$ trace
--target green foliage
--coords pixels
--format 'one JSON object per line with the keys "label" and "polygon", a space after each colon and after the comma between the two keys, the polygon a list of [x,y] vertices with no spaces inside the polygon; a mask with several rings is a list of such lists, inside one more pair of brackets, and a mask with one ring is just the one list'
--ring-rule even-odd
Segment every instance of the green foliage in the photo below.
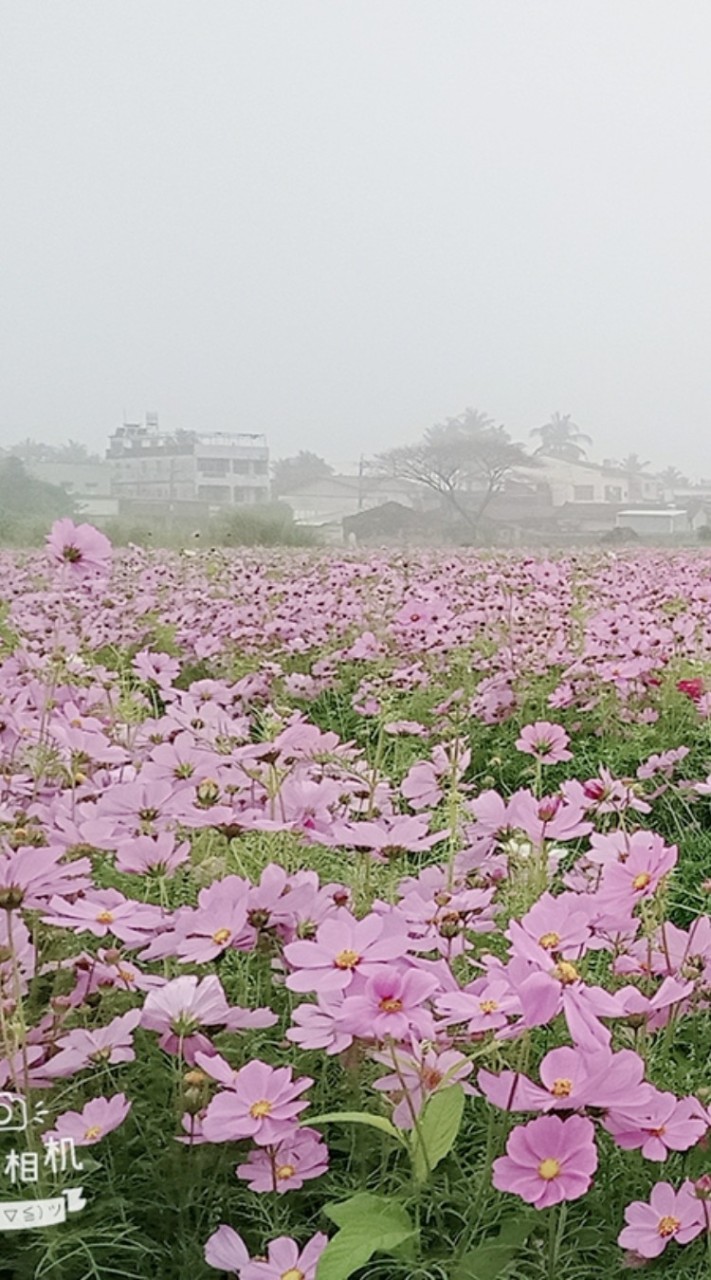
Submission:
{"label": "green foliage", "polygon": [[339,1228],[326,1247],[319,1261],[315,1280],[347,1280],[378,1252],[391,1252],[413,1237],[416,1230],[407,1211],[395,1200],[363,1193],[355,1196],[343,1203],[326,1205],[324,1211]]}
{"label": "green foliage", "polygon": [[412,1156],[414,1173],[418,1181],[425,1181],[433,1169],[449,1154],[458,1136],[463,1116],[465,1096],[461,1084],[455,1084],[433,1095],[427,1104],[413,1136]]}

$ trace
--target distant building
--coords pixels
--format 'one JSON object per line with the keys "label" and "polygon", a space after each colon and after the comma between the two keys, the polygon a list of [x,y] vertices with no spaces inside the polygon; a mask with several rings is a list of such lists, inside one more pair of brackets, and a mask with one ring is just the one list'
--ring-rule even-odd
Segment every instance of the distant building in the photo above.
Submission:
{"label": "distant building", "polygon": [[155,503],[204,503],[211,507],[244,506],[267,502],[269,495],[269,452],[265,436],[257,433],[204,433],[180,430],[170,433],[160,432],[155,417],[144,424],[127,423],[116,429],[110,438],[106,457],[111,468],[111,492],[120,501],[141,501]]}
{"label": "distant building", "polygon": [[30,461],[25,464],[27,472],[39,480],[63,488],[76,504],[77,518],[91,522],[98,522],[116,515],[118,511],[118,500],[111,492],[111,467],[105,461]]}
{"label": "distant building", "polygon": [[648,508],[644,509],[619,510],[616,516],[616,527],[628,529],[641,536],[670,535],[687,533],[691,527],[687,511],[676,508]]}
{"label": "distant building", "polygon": [[640,474],[632,475],[621,467],[609,462],[601,464],[548,457],[544,455],[537,455],[537,466],[516,468],[515,479],[526,481],[535,488],[547,487],[554,506],[576,503],[602,503],[657,502],[664,498],[664,486],[657,477]]}
{"label": "distant building", "polygon": [[363,475],[334,475],[320,478],[291,492],[280,495],[280,500],[292,508],[295,523],[320,531],[325,540],[340,543],[343,539],[343,521],[349,517],[387,503],[396,503],[409,508],[420,508],[427,493],[422,487],[406,480],[381,476]]}

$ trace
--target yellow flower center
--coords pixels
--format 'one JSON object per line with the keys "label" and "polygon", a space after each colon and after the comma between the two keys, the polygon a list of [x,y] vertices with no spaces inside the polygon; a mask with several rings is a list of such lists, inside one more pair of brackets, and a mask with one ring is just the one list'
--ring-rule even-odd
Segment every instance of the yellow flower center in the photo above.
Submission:
{"label": "yellow flower center", "polygon": [[569,1097],[572,1091],[572,1081],[567,1078],[557,1078],[553,1083],[550,1089],[550,1093],[555,1097]]}
{"label": "yellow flower center", "polygon": [[400,999],[392,997],[385,997],[379,1003],[379,1008],[386,1013],[394,1013],[402,1010],[403,1004]]}
{"label": "yellow flower center", "polygon": [[571,963],[567,961],[561,961],[554,967],[553,974],[562,984],[567,985],[576,982],[579,978],[579,974],[575,966]]}
{"label": "yellow flower center", "polygon": [[480,1002],[480,1009],[482,1013],[487,1014],[495,1012],[499,1006],[498,1002],[492,999],[488,999]]}
{"label": "yellow flower center", "polygon": [[102,1127],[94,1125],[88,1128],[85,1133],[85,1139],[93,1141],[99,1138],[102,1132]]}
{"label": "yellow flower center", "polygon": [[538,1172],[541,1178],[547,1181],[551,1181],[557,1177],[561,1168],[560,1162],[553,1158],[546,1158],[538,1166]]}
{"label": "yellow flower center", "polygon": [[280,1276],[280,1280],[305,1280],[305,1273],[297,1268],[290,1268]]}
{"label": "yellow flower center", "polygon": [[98,923],[109,925],[113,923],[114,918],[111,912],[106,909],[97,915],[96,919]]}
{"label": "yellow flower center", "polygon": [[546,950],[552,950],[556,948],[560,941],[560,935],[557,933],[552,931],[542,935],[538,941],[541,947]]}
{"label": "yellow flower center", "polygon": [[296,1171],[294,1166],[290,1164],[285,1164],[276,1168],[276,1175],[279,1180],[286,1180],[294,1176]]}
{"label": "yellow flower center", "polygon": [[665,1216],[660,1219],[657,1230],[659,1235],[665,1238],[673,1235],[677,1231],[681,1224],[678,1218],[671,1216]]}
{"label": "yellow flower center", "polygon": [[119,977],[124,981],[131,984],[135,979],[136,974],[132,970],[124,968],[119,968],[117,971]]}
{"label": "yellow flower center", "polygon": [[645,889],[652,879],[650,873],[646,872],[641,872],[633,879],[633,888],[638,891]]}
{"label": "yellow flower center", "polygon": [[336,954],[334,962],[336,967],[343,970],[352,969],[360,962],[360,955],[355,951],[351,949],[345,949]]}
{"label": "yellow flower center", "polygon": [[227,928],[220,928],[212,936],[213,942],[218,945],[221,946],[228,942],[231,936],[231,931]]}
{"label": "yellow flower center", "polygon": [[272,1103],[266,1099],[262,1099],[252,1104],[250,1108],[250,1113],[253,1118],[261,1118],[270,1114],[272,1110]]}

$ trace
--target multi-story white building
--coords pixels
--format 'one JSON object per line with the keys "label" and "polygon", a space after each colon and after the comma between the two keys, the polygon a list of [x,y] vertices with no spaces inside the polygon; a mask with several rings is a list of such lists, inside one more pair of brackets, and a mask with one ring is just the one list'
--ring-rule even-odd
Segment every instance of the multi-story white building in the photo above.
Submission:
{"label": "multi-story white building", "polygon": [[657,476],[641,474],[631,474],[618,465],[608,462],[600,464],[556,458],[538,454],[535,466],[516,468],[515,478],[529,484],[534,488],[546,487],[554,506],[572,503],[626,503],[630,501],[657,502],[663,498],[663,485]]}
{"label": "multi-story white building", "polygon": [[269,452],[265,436],[257,433],[203,433],[191,431],[159,432],[156,419],[148,418],[146,424],[126,423],[115,430],[110,438],[107,456],[112,472],[111,491],[119,499],[157,503],[203,502],[213,507],[251,505],[266,502],[269,495]]}

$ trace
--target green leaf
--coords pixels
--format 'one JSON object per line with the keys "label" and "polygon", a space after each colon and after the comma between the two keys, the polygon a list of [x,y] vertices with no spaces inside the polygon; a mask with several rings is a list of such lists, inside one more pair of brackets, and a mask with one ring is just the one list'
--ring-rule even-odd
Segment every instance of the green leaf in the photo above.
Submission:
{"label": "green leaf", "polygon": [[403,1147],[407,1147],[407,1142],[402,1133],[386,1118],[371,1113],[357,1111],[331,1112],[308,1118],[308,1126],[330,1123],[353,1123],[365,1125],[375,1128],[393,1138]]}
{"label": "green leaf", "polygon": [[413,1229],[410,1217],[402,1205],[397,1201],[388,1197],[378,1196],[363,1192],[357,1194],[345,1201],[327,1203],[322,1210],[338,1227],[345,1229],[394,1229],[404,1231],[406,1235],[411,1233]]}
{"label": "green leaf", "polygon": [[492,1280],[503,1273],[514,1260],[517,1254],[536,1225],[536,1219],[524,1217],[505,1220],[497,1237],[486,1241],[463,1256],[453,1274],[452,1280]]}
{"label": "green leaf", "polygon": [[377,1252],[392,1252],[414,1236],[415,1229],[407,1212],[400,1203],[389,1198],[360,1193],[346,1201],[327,1204],[323,1211],[341,1228],[329,1242],[320,1258],[315,1280],[345,1280],[368,1261]]}
{"label": "green leaf", "polygon": [[424,1108],[418,1131],[414,1132],[412,1140],[412,1152],[413,1170],[418,1181],[424,1182],[429,1174],[452,1149],[461,1126],[465,1096],[461,1084],[456,1084],[434,1094]]}
{"label": "green leaf", "polygon": [[369,1261],[375,1251],[371,1241],[360,1237],[349,1231],[339,1231],[327,1244],[319,1259],[316,1271],[316,1280],[344,1280]]}

